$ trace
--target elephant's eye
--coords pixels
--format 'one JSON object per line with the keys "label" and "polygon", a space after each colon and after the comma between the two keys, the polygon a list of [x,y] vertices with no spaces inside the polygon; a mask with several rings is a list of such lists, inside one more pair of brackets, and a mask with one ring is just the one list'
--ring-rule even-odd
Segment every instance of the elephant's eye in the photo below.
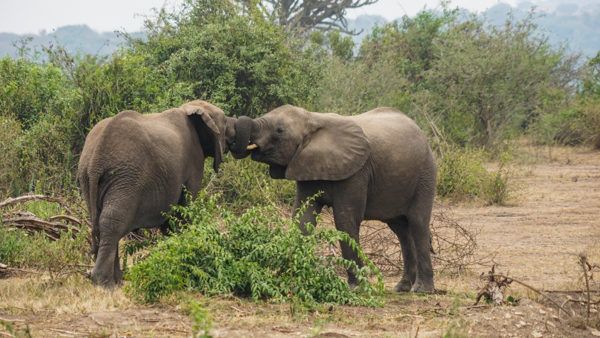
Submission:
{"label": "elephant's eye", "polygon": [[284,130],[283,127],[277,127],[276,129],[276,133],[281,134],[285,131]]}

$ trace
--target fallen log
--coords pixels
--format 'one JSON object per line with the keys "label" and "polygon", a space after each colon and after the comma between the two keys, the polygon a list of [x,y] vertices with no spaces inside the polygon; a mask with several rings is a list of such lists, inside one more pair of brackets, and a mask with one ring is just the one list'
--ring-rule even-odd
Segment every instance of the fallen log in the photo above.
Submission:
{"label": "fallen log", "polygon": [[71,231],[74,237],[79,233],[80,229],[74,226],[57,222],[43,220],[31,213],[27,212],[17,212],[17,213],[5,215],[3,217],[3,224],[6,226],[25,230],[30,233],[39,232],[44,232],[46,236],[53,240],[59,240],[61,233]]}

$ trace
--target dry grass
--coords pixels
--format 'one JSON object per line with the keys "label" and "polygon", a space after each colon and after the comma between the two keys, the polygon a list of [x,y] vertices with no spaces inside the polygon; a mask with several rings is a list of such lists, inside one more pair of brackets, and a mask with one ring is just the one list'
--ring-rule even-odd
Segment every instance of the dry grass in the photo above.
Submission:
{"label": "dry grass", "polygon": [[53,280],[46,276],[33,276],[29,275],[0,280],[0,309],[11,314],[31,314],[51,312],[56,315],[67,314],[71,315],[87,313],[97,311],[112,311],[118,309],[124,310],[133,306],[132,302],[123,294],[122,290],[109,291],[95,287],[84,277],[80,275],[72,275],[66,278]]}

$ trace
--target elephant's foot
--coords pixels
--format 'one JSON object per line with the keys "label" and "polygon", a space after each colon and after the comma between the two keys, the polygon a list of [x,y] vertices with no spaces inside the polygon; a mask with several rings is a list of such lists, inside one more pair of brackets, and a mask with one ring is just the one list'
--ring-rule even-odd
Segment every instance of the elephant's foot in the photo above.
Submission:
{"label": "elephant's foot", "polygon": [[113,274],[105,274],[99,273],[95,271],[92,271],[91,278],[93,284],[99,286],[100,286],[106,289],[114,289],[117,285],[117,283]]}
{"label": "elephant's foot", "polygon": [[435,290],[433,285],[433,281],[429,282],[424,282],[420,280],[417,279],[410,290],[411,292],[420,293],[433,293]]}
{"label": "elephant's foot", "polygon": [[349,274],[347,281],[347,282],[349,286],[352,290],[358,287],[358,281],[354,274]]}
{"label": "elephant's foot", "polygon": [[412,284],[410,280],[406,279],[403,278],[399,283],[398,282],[394,288],[394,291],[399,292],[407,292],[411,291]]}
{"label": "elephant's foot", "polygon": [[123,284],[123,272],[120,270],[116,271],[115,270],[114,279],[115,285],[117,285],[119,286]]}

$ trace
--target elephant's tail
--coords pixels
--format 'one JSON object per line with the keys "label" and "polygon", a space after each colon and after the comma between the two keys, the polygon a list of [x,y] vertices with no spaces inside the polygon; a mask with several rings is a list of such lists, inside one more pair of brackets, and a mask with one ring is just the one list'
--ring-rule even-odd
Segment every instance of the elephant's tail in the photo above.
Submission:
{"label": "elephant's tail", "polygon": [[85,185],[84,192],[86,192],[88,196],[85,196],[88,201],[88,206],[90,217],[90,221],[92,226],[91,233],[91,253],[95,260],[97,256],[99,247],[99,220],[100,208],[98,202],[98,192],[100,177],[96,173],[90,172],[88,176],[83,178],[82,185]]}

